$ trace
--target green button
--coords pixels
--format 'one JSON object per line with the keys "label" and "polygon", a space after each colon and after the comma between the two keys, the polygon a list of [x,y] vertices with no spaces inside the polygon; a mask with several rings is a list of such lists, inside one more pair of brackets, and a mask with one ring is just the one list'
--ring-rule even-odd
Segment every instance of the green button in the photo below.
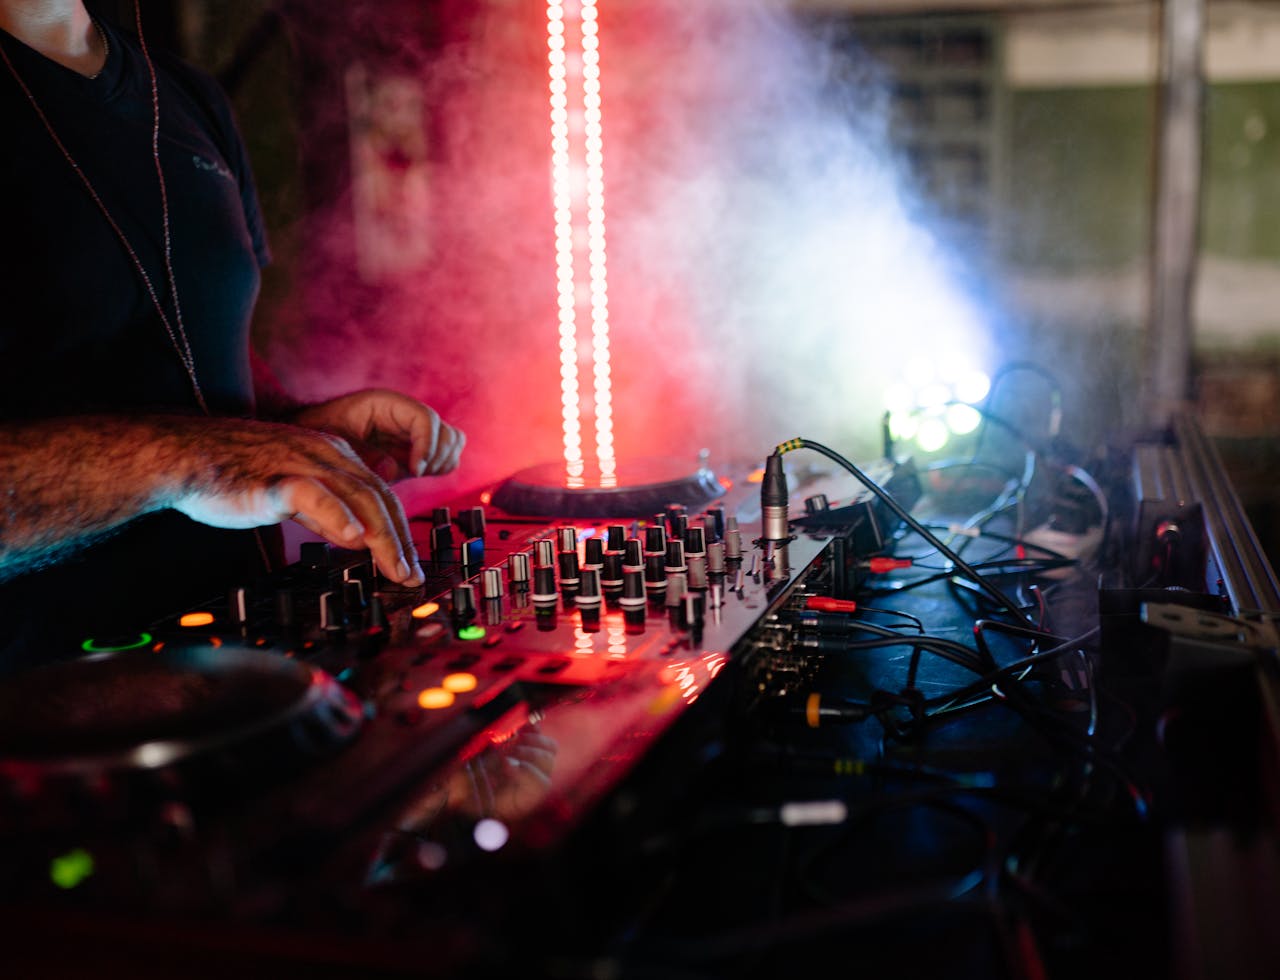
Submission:
{"label": "green button", "polygon": [[55,858],[50,862],[50,877],[54,884],[63,889],[72,889],[94,873],[94,863],[93,856],[83,849],[78,848]]}

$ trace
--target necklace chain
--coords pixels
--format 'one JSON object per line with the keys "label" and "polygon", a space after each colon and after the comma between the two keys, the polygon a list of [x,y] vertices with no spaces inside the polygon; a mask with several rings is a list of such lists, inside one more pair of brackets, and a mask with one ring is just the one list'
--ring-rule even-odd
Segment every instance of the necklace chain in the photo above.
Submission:
{"label": "necklace chain", "polygon": [[[142,32],[140,4],[134,3],[139,42],[149,75],[153,116],[151,143],[152,156],[158,180],[161,203],[165,270],[174,309],[173,319],[167,314],[150,275],[124,232],[108,209],[90,180],[62,141],[33,94],[13,64],[4,48],[0,44],[0,55],[52,139],[122,244],[140,277],[162,323],[173,347],[188,376],[197,405],[206,416],[210,411],[198,380],[192,351],[185,327],[172,263],[170,221],[167,190],[159,153],[160,112],[157,75]],[[109,53],[109,45],[105,31],[94,21],[94,25],[99,32]]]}
{"label": "necklace chain", "polygon": [[109,38],[105,31],[97,20],[91,18],[91,22],[103,44],[103,66],[99,70],[89,77],[91,80],[99,77],[105,68],[110,55],[110,43]]}

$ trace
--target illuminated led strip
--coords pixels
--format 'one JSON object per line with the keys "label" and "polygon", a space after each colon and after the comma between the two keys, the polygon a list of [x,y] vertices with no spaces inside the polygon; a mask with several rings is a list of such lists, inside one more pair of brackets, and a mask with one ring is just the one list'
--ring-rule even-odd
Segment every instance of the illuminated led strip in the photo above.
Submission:
{"label": "illuminated led strip", "polygon": [[596,0],[582,0],[581,11],[584,139],[586,170],[589,262],[595,414],[596,449],[602,487],[616,486],[616,467],[613,444],[610,355],[607,293],[603,142],[597,9]]}
{"label": "illuminated led strip", "polygon": [[[596,0],[581,0],[577,8],[581,49],[569,58],[565,4],[554,0],[548,6],[548,47],[553,193],[555,224],[563,444],[569,487],[583,486],[584,465],[581,426],[581,398],[577,342],[578,299],[575,272],[575,205],[586,207],[592,341],[592,363],[596,452],[602,486],[617,485],[613,440],[611,382],[605,243],[605,226],[598,28]],[[581,135],[585,161],[576,171],[571,154],[571,135]],[[568,109],[570,84],[581,91],[581,108]],[[586,179],[574,180],[577,171]]]}

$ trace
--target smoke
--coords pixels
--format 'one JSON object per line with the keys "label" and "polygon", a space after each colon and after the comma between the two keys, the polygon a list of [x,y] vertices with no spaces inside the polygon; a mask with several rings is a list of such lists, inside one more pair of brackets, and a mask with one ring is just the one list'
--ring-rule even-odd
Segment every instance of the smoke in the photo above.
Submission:
{"label": "smoke", "polygon": [[[600,37],[614,417],[619,457],[711,453],[712,461],[760,460],[780,440],[798,435],[824,441],[855,457],[878,453],[883,394],[913,358],[925,356],[986,367],[987,326],[965,286],[967,272],[931,231],[922,202],[912,199],[886,132],[887,91],[872,65],[790,15],[777,1],[655,2],[600,5]],[[282,375],[302,396],[321,397],[372,384],[402,388],[433,404],[470,436],[464,467],[450,486],[475,487],[561,454],[554,248],[550,202],[545,10],[538,5],[495,2],[438,4],[434,24],[387,24],[410,5],[345,6],[340,22],[299,27],[299,45],[347,87],[335,86],[329,104],[313,96],[307,153],[342,175],[312,181],[333,190],[313,200],[303,241],[304,271],[290,306],[305,322],[276,336]],[[417,201],[430,232],[384,254],[381,273],[356,256],[360,165],[350,146],[351,66],[370,79],[393,77],[423,106],[422,149],[387,154],[402,188],[422,178],[401,202]]]}

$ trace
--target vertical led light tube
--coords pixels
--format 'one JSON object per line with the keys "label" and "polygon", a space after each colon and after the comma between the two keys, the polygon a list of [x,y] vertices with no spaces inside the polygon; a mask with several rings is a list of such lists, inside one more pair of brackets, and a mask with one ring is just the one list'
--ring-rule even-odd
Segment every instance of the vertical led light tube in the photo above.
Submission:
{"label": "vertical led light tube", "polygon": [[[602,488],[617,485],[613,438],[603,171],[603,136],[600,89],[599,35],[596,0],[552,1],[548,6],[548,48],[553,194],[555,229],[563,444],[568,486],[583,487],[585,467],[582,449],[582,396],[579,380],[578,326],[580,299],[578,286],[579,250],[584,237],[588,278],[583,314],[589,312],[591,324],[591,365],[596,456]],[[586,218],[585,237],[580,224],[582,213]]]}

